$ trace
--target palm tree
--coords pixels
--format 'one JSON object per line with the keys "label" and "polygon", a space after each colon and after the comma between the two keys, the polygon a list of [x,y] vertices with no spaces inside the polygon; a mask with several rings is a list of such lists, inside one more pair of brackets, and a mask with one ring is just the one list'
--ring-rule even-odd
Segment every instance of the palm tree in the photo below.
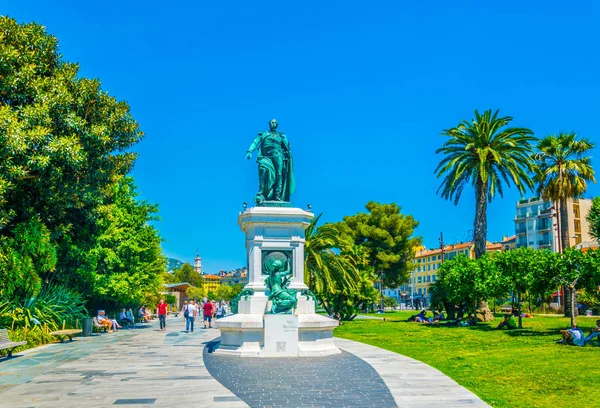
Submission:
{"label": "palm tree", "polygon": [[587,188],[587,183],[591,181],[595,183],[595,178],[590,157],[586,155],[595,145],[587,139],[576,140],[576,133],[558,133],[560,134],[547,136],[538,142],[538,152],[535,156],[538,169],[534,177],[538,193],[544,200],[548,200],[558,204],[558,209],[560,220],[559,226],[560,234],[559,241],[563,250],[569,247],[568,213],[567,203],[569,199],[582,197]]}
{"label": "palm tree", "polygon": [[531,129],[523,128],[505,127],[512,121],[513,117],[499,117],[499,110],[493,113],[490,109],[481,114],[475,109],[475,118],[470,122],[464,120],[456,127],[444,130],[442,135],[450,138],[435,152],[445,155],[435,170],[438,178],[445,177],[438,190],[445,199],[452,200],[457,204],[466,185],[470,184],[475,188],[476,207],[474,223],[474,242],[476,258],[482,257],[486,250],[487,218],[487,204],[498,194],[503,197],[504,182],[508,187],[513,183],[522,194],[528,188],[534,188],[529,173],[535,169],[530,159],[532,152],[531,142],[535,140]]}
{"label": "palm tree", "polygon": [[316,293],[330,292],[346,287],[352,290],[356,289],[360,277],[352,256],[343,255],[337,252],[350,252],[352,243],[341,236],[338,230],[332,225],[327,224],[317,227],[318,222],[322,214],[314,218],[305,232],[305,257],[304,280],[310,290]]}
{"label": "palm tree", "polygon": [[[587,184],[590,180],[595,183],[595,178],[590,157],[585,155],[595,146],[587,139],[576,140],[576,133],[558,133],[560,134],[547,136],[538,142],[538,152],[535,156],[538,168],[534,178],[538,194],[545,200],[549,200],[557,204],[559,217],[558,227],[559,231],[559,253],[569,247],[570,236],[568,226],[568,210],[567,203],[569,199],[581,197],[587,189]],[[575,297],[570,288],[566,285],[564,289],[565,303],[565,316],[574,316],[576,311],[574,307]]]}

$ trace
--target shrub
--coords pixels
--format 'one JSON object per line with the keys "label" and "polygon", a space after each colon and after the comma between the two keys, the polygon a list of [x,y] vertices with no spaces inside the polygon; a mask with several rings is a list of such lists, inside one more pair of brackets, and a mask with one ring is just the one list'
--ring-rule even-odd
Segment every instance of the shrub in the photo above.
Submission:
{"label": "shrub", "polygon": [[4,298],[0,298],[0,327],[6,327],[12,329],[20,329],[27,327],[31,333],[36,326],[42,327],[45,323],[49,330],[56,330],[62,327],[64,321],[67,327],[74,327],[77,321],[81,321],[87,314],[84,301],[82,295],[67,288],[62,286],[47,286],[41,290],[37,296],[29,298],[20,303],[17,301]]}

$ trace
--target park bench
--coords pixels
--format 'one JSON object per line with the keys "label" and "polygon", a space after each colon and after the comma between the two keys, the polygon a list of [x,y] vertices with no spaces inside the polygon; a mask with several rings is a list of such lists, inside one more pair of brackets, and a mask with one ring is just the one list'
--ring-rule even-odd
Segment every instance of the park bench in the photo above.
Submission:
{"label": "park bench", "polygon": [[82,329],[65,329],[61,330],[55,331],[48,333],[51,335],[55,336],[59,339],[61,343],[63,343],[65,338],[69,337],[69,341],[72,341],[72,339],[74,335],[82,333]]}
{"label": "park bench", "polygon": [[6,329],[0,329],[0,350],[8,350],[7,352],[7,356],[8,358],[12,357],[12,351],[17,347],[27,344],[27,342],[26,341],[16,342],[11,341],[8,336],[8,330]]}
{"label": "park bench", "polygon": [[512,313],[512,307],[501,307],[500,309],[502,313],[504,313],[508,314]]}

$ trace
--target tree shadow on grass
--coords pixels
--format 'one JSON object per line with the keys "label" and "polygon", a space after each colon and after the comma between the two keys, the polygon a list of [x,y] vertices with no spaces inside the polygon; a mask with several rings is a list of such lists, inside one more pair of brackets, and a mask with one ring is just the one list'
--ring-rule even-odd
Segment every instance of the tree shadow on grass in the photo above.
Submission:
{"label": "tree shadow on grass", "polygon": [[506,330],[506,334],[512,337],[550,337],[548,336],[556,337],[556,336],[560,337],[561,335],[559,330],[536,330],[525,328],[524,329],[520,329]]}

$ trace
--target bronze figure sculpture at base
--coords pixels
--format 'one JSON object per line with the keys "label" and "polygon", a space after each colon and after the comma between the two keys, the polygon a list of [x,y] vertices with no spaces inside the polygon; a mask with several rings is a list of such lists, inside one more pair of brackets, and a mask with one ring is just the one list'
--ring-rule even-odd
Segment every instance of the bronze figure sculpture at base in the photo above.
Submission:
{"label": "bronze figure sculpture at base", "polygon": [[294,176],[293,161],[288,140],[285,134],[277,130],[278,124],[275,118],[269,122],[269,131],[260,132],[250,146],[246,154],[246,158],[250,159],[254,150],[258,150],[257,158],[259,181],[259,190],[255,197],[255,201],[257,205],[262,205],[265,201],[286,202],[290,201],[290,196],[295,190],[295,181]]}
{"label": "bronze figure sculpture at base", "polygon": [[265,281],[266,288],[270,291],[268,300],[272,301],[272,306],[269,314],[290,314],[297,305],[297,291],[294,289],[288,289],[290,279],[293,274],[288,261],[283,261],[280,259],[271,259],[266,262],[266,268],[269,274]]}

